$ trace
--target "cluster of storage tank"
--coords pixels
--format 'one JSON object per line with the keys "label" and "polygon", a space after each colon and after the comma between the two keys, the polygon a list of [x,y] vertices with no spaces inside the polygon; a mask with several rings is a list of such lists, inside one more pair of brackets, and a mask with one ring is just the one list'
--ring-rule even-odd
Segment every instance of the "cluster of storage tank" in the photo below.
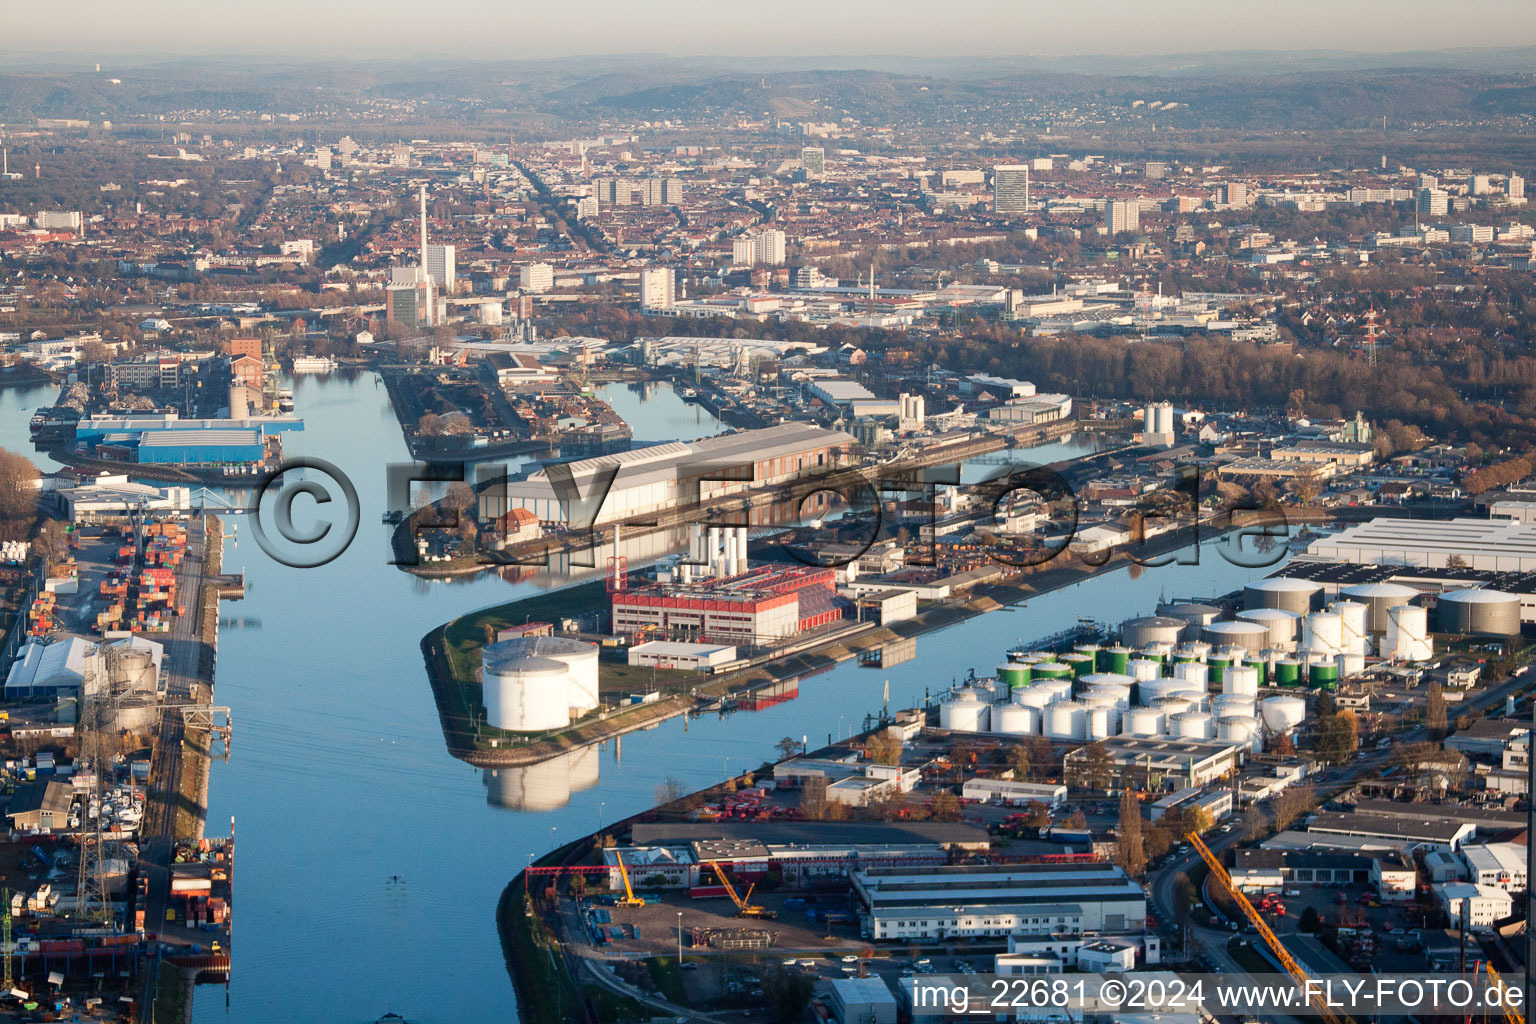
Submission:
{"label": "cluster of storage tank", "polygon": [[567,727],[572,720],[598,708],[598,648],[593,644],[561,637],[517,637],[485,646],[482,650],[482,689],[488,724],[495,728],[519,732],[538,732]]}

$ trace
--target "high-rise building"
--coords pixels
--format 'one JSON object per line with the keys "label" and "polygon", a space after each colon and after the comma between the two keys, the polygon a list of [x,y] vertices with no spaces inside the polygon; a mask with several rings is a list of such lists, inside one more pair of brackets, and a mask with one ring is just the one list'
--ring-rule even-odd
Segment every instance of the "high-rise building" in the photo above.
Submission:
{"label": "high-rise building", "polygon": [[1167,162],[1153,161],[1148,161],[1145,165],[1145,177],[1151,180],[1159,180],[1167,176],[1169,168]]}
{"label": "high-rise building", "polygon": [[410,328],[428,327],[433,324],[434,304],[432,279],[420,266],[392,268],[390,284],[386,287],[386,320]]}
{"label": "high-rise building", "polygon": [[1472,174],[1467,177],[1467,194],[1475,196],[1488,194],[1491,189],[1488,175]]}
{"label": "high-rise building", "polygon": [[733,266],[782,266],[785,262],[785,234],[776,228],[766,228],[754,234],[739,236],[733,240]]}
{"label": "high-rise building", "polygon": [[424,247],[425,266],[436,287],[445,295],[452,295],[456,284],[456,248],[452,245],[428,244]]}
{"label": "high-rise building", "polygon": [[1525,182],[1523,177],[1511,172],[1507,179],[1506,192],[1507,197],[1511,199],[1524,199]]}
{"label": "high-rise building", "polygon": [[45,210],[37,212],[33,220],[34,225],[40,229],[52,231],[66,230],[80,232],[83,227],[83,214],[79,211]]}
{"label": "high-rise building", "polygon": [[1446,191],[1436,188],[1421,188],[1417,194],[1416,210],[1419,215],[1428,216],[1443,216],[1448,213],[1449,205],[1449,197]]}
{"label": "high-rise building", "polygon": [[550,290],[553,286],[553,269],[551,265],[542,263],[524,265],[519,272],[519,287],[526,292],[541,293]]}
{"label": "high-rise building", "polygon": [[993,208],[995,213],[1001,216],[1023,215],[1030,210],[1030,167],[1022,164],[1008,165],[996,165],[993,169]]}
{"label": "high-rise building", "polygon": [[755,239],[751,236],[743,235],[734,239],[732,245],[732,263],[736,266],[751,267],[755,261]]}
{"label": "high-rise building", "polygon": [[1107,200],[1104,207],[1104,224],[1108,235],[1115,235],[1125,232],[1133,232],[1139,230],[1139,219],[1140,205],[1138,200]]}
{"label": "high-rise building", "polygon": [[1250,205],[1249,189],[1247,183],[1237,182],[1229,182],[1221,187],[1221,203],[1229,207],[1245,207]]}
{"label": "high-rise building", "polygon": [[684,192],[684,184],[682,180],[674,177],[662,179],[662,202],[667,205],[675,205],[682,203]]}
{"label": "high-rise building", "polygon": [[1439,180],[1436,175],[1425,173],[1421,173],[1418,177],[1418,187],[1421,189],[1435,189],[1439,187]]}
{"label": "high-rise building", "polygon": [[230,357],[246,356],[260,360],[263,360],[263,343],[260,337],[232,338],[229,343]]}
{"label": "high-rise building", "polygon": [[821,147],[807,147],[802,149],[800,159],[803,167],[809,177],[819,178],[824,174],[825,166],[825,149]]}
{"label": "high-rise building", "polygon": [[671,267],[656,267],[641,270],[639,281],[639,301],[642,309],[671,309],[675,299],[675,274]]}

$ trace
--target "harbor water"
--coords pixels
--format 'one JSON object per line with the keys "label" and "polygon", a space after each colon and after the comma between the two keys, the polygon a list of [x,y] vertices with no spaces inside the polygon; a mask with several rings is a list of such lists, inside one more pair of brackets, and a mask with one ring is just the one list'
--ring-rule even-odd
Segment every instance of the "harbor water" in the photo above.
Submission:
{"label": "harbor water", "polygon": [[[513,772],[485,773],[448,756],[417,644],[424,633],[447,619],[568,582],[545,575],[513,583],[491,576],[460,582],[425,582],[392,568],[380,515],[386,508],[385,467],[409,459],[387,397],[374,373],[299,377],[291,382],[305,431],[284,436],[288,454],[326,458],[352,477],[363,507],[359,536],[339,560],[315,569],[284,568],[262,553],[237,515],[224,566],[247,573],[246,598],[222,607],[215,701],[233,708],[232,758],[212,768],[208,831],[221,834],[232,817],[239,837],[231,988],[199,990],[193,1020],[244,1024],[291,1019],[370,1021],[390,1010],[418,1023],[516,1020],[515,999],[498,941],[493,913],[502,890],[530,857],[652,805],[658,787],[673,779],[691,791],[769,760],[782,736],[820,742],[857,731],[867,713],[878,711],[887,679],[893,707],[909,706],[974,669],[988,673],[1010,645],[1068,628],[1085,614],[1109,622],[1148,612],[1162,596],[1215,594],[1233,589],[1262,571],[1233,566],[1206,547],[1200,564],[1118,571],[918,639],[915,659],[879,672],[846,664],[801,683],[798,698],[763,710],[668,722],[550,764]],[[603,390],[642,441],[705,436],[721,428],[707,412],[683,402],[665,386],[618,384]],[[0,445],[33,456],[26,425],[33,410],[54,400],[52,387],[0,390]],[[1069,443],[1049,446],[1038,462],[1089,450]]]}

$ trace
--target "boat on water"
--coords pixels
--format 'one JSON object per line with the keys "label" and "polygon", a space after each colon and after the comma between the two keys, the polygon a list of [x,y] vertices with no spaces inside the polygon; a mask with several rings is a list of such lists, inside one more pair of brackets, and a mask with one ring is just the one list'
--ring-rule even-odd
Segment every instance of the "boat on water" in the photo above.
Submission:
{"label": "boat on water", "polygon": [[296,356],[293,360],[293,374],[306,373],[322,374],[329,373],[336,369],[338,365],[335,360],[328,357],[306,356]]}
{"label": "boat on water", "polygon": [[278,408],[281,413],[291,413],[295,411],[295,406],[293,394],[292,390],[285,389],[278,391]]}

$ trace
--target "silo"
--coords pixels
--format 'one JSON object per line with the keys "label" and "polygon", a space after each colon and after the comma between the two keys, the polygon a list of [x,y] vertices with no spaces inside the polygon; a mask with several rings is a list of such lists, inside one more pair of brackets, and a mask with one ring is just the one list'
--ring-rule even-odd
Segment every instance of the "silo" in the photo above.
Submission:
{"label": "silo", "polygon": [[1302,650],[1310,654],[1331,658],[1346,649],[1343,634],[1343,620],[1339,615],[1328,613],[1317,612],[1307,615],[1303,620]]}
{"label": "silo", "polygon": [[562,728],[570,724],[571,667],[560,661],[501,650],[502,644],[492,644],[482,649],[482,698],[490,727],[518,732],[536,732]]}
{"label": "silo", "polygon": [[1351,678],[1364,672],[1365,666],[1365,656],[1351,652],[1338,655],[1335,661],[1338,672],[1338,676],[1341,680]]}
{"label": "silo", "polygon": [[1246,652],[1259,650],[1270,645],[1270,631],[1266,623],[1237,619],[1239,620],[1214,622],[1204,627],[1202,634],[1202,639],[1218,647],[1236,647]]}
{"label": "silo", "polygon": [[1069,666],[1072,676],[1081,677],[1094,672],[1096,659],[1094,655],[1073,651],[1062,655],[1060,661]]}
{"label": "silo", "polygon": [[1330,612],[1339,616],[1341,620],[1341,633],[1345,651],[1362,655],[1368,653],[1370,646],[1369,634],[1366,627],[1368,615],[1368,606],[1361,602],[1345,601],[1334,601],[1329,606]]}
{"label": "silo", "polygon": [[1067,679],[1073,677],[1073,672],[1070,666],[1059,661],[1037,663],[1032,669],[1032,680],[1057,679]]}
{"label": "silo", "polygon": [[1013,704],[1001,706],[992,710],[992,732],[1013,735],[1030,735],[1038,732],[1038,711],[1034,708]]}
{"label": "silo", "polygon": [[997,678],[1012,690],[1028,685],[1031,680],[1031,671],[1030,666],[1014,663],[997,666]]}
{"label": "silo", "polygon": [[1306,701],[1299,697],[1285,696],[1265,698],[1260,704],[1261,717],[1266,728],[1273,734],[1283,734],[1289,732],[1302,722],[1306,716]]}
{"label": "silo", "polygon": [[1088,707],[1085,717],[1086,727],[1085,739],[1095,741],[1106,739],[1113,735],[1112,726],[1112,718],[1115,710],[1111,707]]}
{"label": "silo", "polygon": [[1180,639],[1181,633],[1187,624],[1182,619],[1160,616],[1150,616],[1130,619],[1121,624],[1121,642],[1128,647],[1142,647],[1155,643],[1176,644]]}
{"label": "silo", "polygon": [[1047,706],[1059,698],[1058,694],[1051,688],[1037,684],[1012,691],[1013,702],[1019,705],[1035,709],[1037,721],[1041,711]]}
{"label": "silo", "polygon": [[481,657],[495,660],[519,657],[544,658],[562,663],[569,667],[568,700],[573,714],[579,716],[597,708],[600,704],[598,676],[599,654],[595,644],[562,637],[518,637],[487,645]]}
{"label": "silo", "polygon": [[1407,605],[1393,608],[1389,615],[1388,627],[1383,640],[1381,653],[1384,657],[1399,661],[1422,661],[1433,657],[1433,646],[1427,628],[1428,611],[1420,606]]}
{"label": "silo", "polygon": [[1275,608],[1291,612],[1299,616],[1305,615],[1321,605],[1322,586],[1308,581],[1284,577],[1270,577],[1247,585],[1244,589],[1244,604],[1246,609]]}
{"label": "silo", "polygon": [[1082,740],[1086,732],[1086,707],[1076,702],[1067,700],[1054,702],[1046,708],[1044,734],[1053,739]]}
{"label": "silo", "polygon": [[1163,735],[1165,720],[1163,712],[1154,708],[1132,708],[1123,717],[1123,732],[1128,735],[1148,737]]}
{"label": "silo", "polygon": [[1101,650],[1099,657],[1099,666],[1102,671],[1118,673],[1126,673],[1128,664],[1132,656],[1132,651],[1127,647],[1116,645]]}
{"label": "silo", "polygon": [[1520,601],[1518,596],[1490,589],[1468,589],[1444,593],[1438,597],[1437,616],[1440,632],[1458,635],[1501,637],[1514,636],[1520,634]]}
{"label": "silo", "polygon": [[[1294,647],[1298,631],[1299,617],[1292,612],[1276,608],[1248,609],[1238,613],[1239,619],[1265,626],[1268,638],[1259,647],[1289,650]],[[1250,650],[1256,649],[1250,645]]]}
{"label": "silo", "polygon": [[1309,683],[1312,688],[1331,691],[1336,689],[1339,676],[1338,665],[1334,662],[1319,660],[1315,660],[1309,663]]}
{"label": "silo", "polygon": [[1368,608],[1366,627],[1370,632],[1381,633],[1388,629],[1391,609],[1408,605],[1420,594],[1415,588],[1388,582],[1362,584],[1341,588],[1340,596],[1348,600],[1365,604]]}
{"label": "silo", "polygon": [[1170,735],[1180,739],[1191,740],[1211,740],[1213,726],[1211,716],[1203,712],[1186,712],[1173,716],[1170,720]]}
{"label": "silo", "polygon": [[1233,716],[1221,718],[1218,723],[1218,738],[1224,742],[1244,744],[1252,751],[1256,753],[1262,749],[1261,730],[1257,719],[1250,716]]}
{"label": "silo", "polygon": [[1301,674],[1302,664],[1299,659],[1287,658],[1276,661],[1274,667],[1274,679],[1275,685],[1285,687],[1293,687],[1299,685]]}
{"label": "silo", "polygon": [[1127,668],[1136,682],[1140,683],[1156,679],[1161,676],[1162,663],[1149,659],[1139,658],[1127,662]]}
{"label": "silo", "polygon": [[989,722],[989,706],[979,700],[974,691],[969,688],[963,688],[952,698],[940,704],[940,729],[962,732],[980,732],[986,730]]}
{"label": "silo", "polygon": [[1223,675],[1222,684],[1223,693],[1249,697],[1256,697],[1259,687],[1258,671],[1250,666],[1239,665],[1228,668]]}

